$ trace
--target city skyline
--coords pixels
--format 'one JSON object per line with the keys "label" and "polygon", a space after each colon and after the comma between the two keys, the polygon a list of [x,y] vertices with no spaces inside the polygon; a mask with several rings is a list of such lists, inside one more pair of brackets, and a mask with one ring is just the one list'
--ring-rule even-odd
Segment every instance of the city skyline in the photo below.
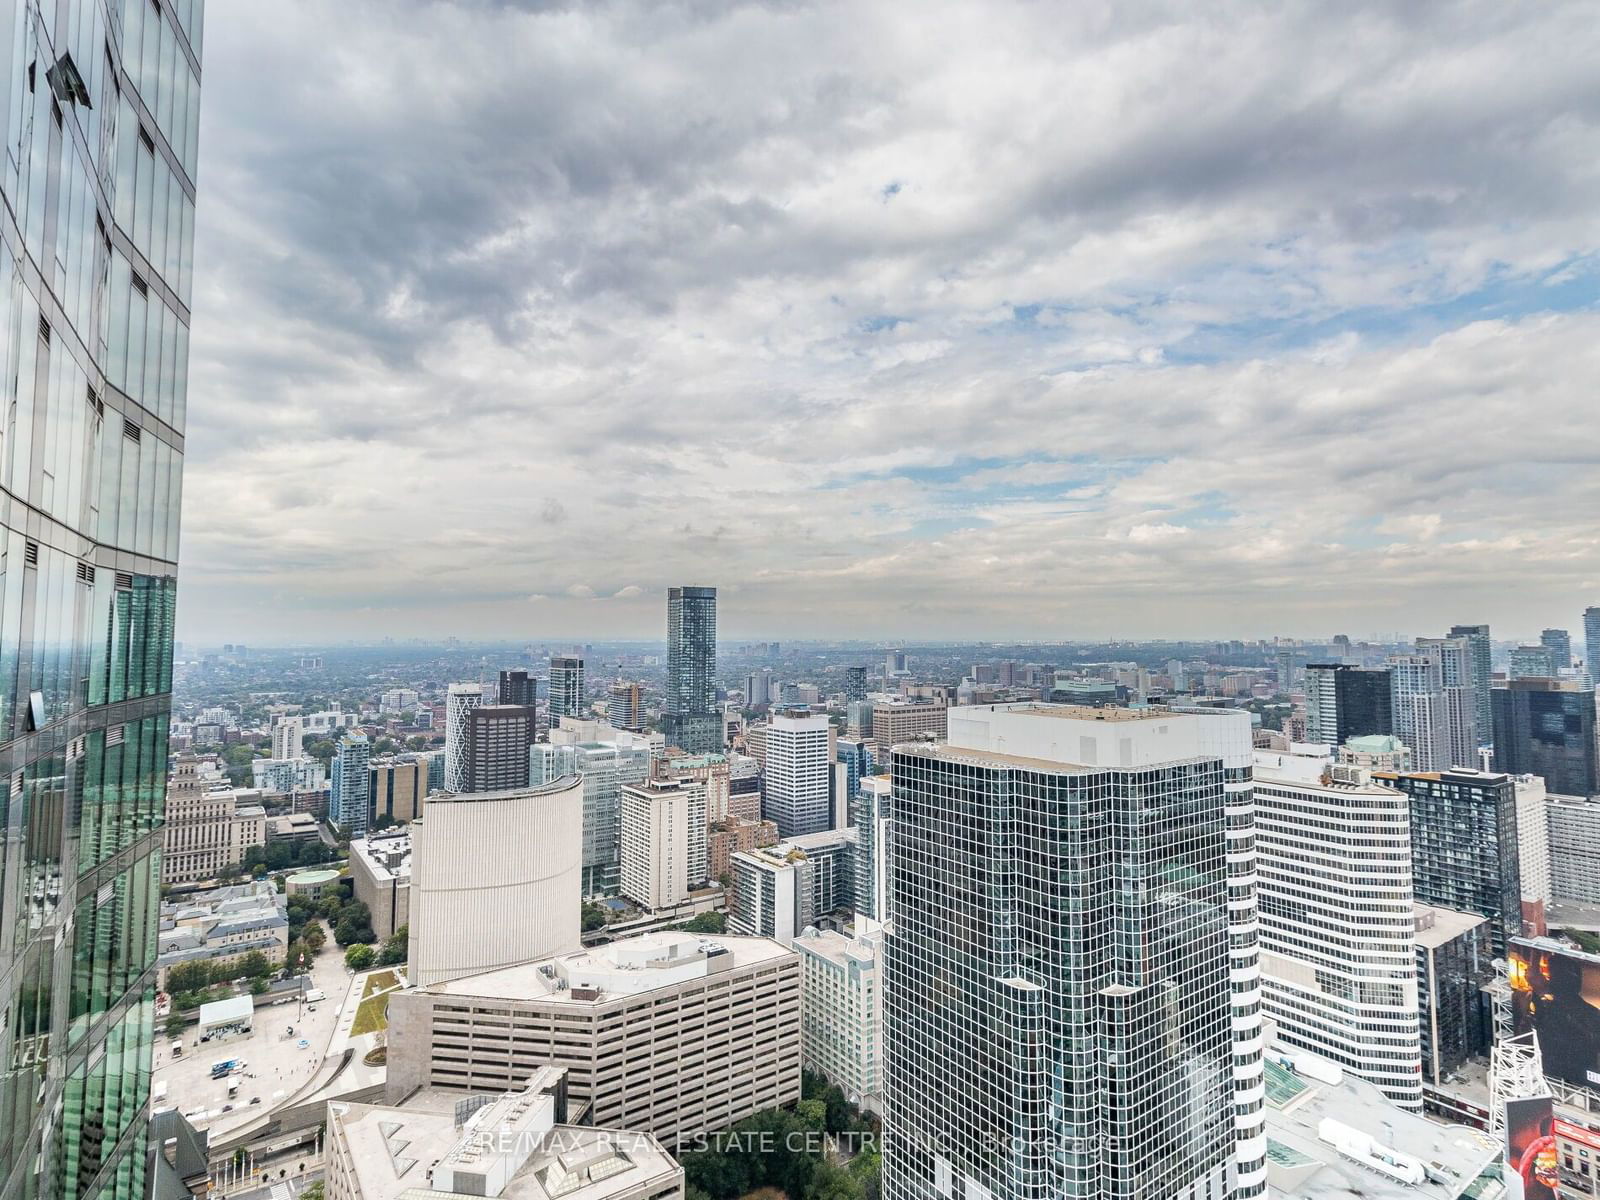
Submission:
{"label": "city skyline", "polygon": [[1326,12],[1055,11],[996,5],[695,7],[288,3],[211,13],[196,286],[180,637],[275,637],[585,628],[614,636],[655,634],[663,589],[684,579],[716,579],[732,632],[1001,637],[1193,636],[1370,625],[1435,627],[1438,613],[1508,629],[1570,628],[1600,593],[1594,534],[1596,438],[1581,389],[1597,368],[1594,100],[1583,5]]}

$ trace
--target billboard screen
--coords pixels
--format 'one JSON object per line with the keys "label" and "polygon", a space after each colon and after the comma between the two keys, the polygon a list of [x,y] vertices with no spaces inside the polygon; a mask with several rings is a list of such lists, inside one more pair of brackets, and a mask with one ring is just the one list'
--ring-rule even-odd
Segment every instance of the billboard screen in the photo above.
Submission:
{"label": "billboard screen", "polygon": [[1558,948],[1551,943],[1514,939],[1509,948],[1509,976],[1513,994],[1518,1033],[1537,1030],[1546,1074],[1573,1084],[1590,1087],[1600,1086],[1600,958]]}
{"label": "billboard screen", "polygon": [[1553,1127],[1553,1102],[1551,1096],[1506,1101],[1506,1184],[1513,1200],[1557,1200],[1557,1153]]}

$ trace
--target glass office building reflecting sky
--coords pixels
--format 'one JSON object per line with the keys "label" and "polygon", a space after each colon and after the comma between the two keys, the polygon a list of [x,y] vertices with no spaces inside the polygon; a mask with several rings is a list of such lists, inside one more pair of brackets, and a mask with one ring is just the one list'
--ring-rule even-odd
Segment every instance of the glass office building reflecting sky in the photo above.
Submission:
{"label": "glass office building reflecting sky", "polygon": [[1264,1189],[1264,1142],[1259,1129],[1260,1043],[1252,853],[1232,845],[1235,808],[1249,831],[1249,771],[1228,741],[1248,746],[1248,723],[1214,728],[1210,717],[1034,705],[952,708],[949,745],[900,745],[893,755],[893,812],[888,888],[894,928],[885,945],[884,1045],[885,1104],[884,1194],[887,1200],[921,1197],[1050,1198],[1142,1195],[1199,1199],[1257,1195]]}
{"label": "glass office building reflecting sky", "polygon": [[0,1193],[9,1198],[142,1195],[152,1036],[159,848],[164,801],[192,265],[202,0],[54,0],[49,4],[10,3],[0,13],[0,94],[5,97],[6,153],[0,167],[0,355],[0,764],[4,843],[0,861],[0,1005],[7,1043],[0,1081]]}
{"label": "glass office building reflecting sky", "polygon": [[715,664],[716,660],[716,588],[688,586],[669,588],[667,649],[668,653],[667,686],[663,704],[662,728],[668,742],[692,754],[721,752],[725,741],[722,719],[716,708]]}

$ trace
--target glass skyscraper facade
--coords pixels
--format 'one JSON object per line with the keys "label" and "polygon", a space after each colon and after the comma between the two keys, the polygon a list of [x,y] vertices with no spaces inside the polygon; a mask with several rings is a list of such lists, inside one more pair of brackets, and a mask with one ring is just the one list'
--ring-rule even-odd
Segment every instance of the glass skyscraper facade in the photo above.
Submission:
{"label": "glass skyscraper facade", "polygon": [[716,588],[687,586],[669,588],[668,607],[667,686],[663,706],[663,729],[667,742],[691,754],[719,753],[725,745],[724,721],[716,709],[715,667],[716,651]]}
{"label": "glass skyscraper facade", "polygon": [[[1115,1196],[1214,1197],[1259,1195],[1265,1188],[1259,999],[1247,722],[1166,712],[1024,705],[952,709],[949,745],[908,744],[895,748],[888,897],[895,919],[885,943],[884,1049],[885,1093],[884,1197],[983,1196],[998,1200]],[[1076,762],[1052,749],[1071,744]]]}
{"label": "glass skyscraper facade", "polygon": [[1368,669],[1340,663],[1313,663],[1307,665],[1305,682],[1309,742],[1340,746],[1351,737],[1392,733],[1393,721],[1390,672],[1385,669]]}
{"label": "glass skyscraper facade", "polygon": [[8,1200],[142,1195],[154,1011],[159,865],[166,777],[196,175],[202,0],[56,0],[43,4],[0,5],[0,95],[4,95],[6,152],[0,167],[0,356],[0,803],[0,1012],[6,1044],[0,1078],[0,1193]]}
{"label": "glass skyscraper facade", "polygon": [[1508,775],[1471,770],[1435,772],[1376,773],[1374,779],[1407,793],[1410,799],[1414,894],[1417,902],[1489,918],[1495,955],[1504,956],[1508,938],[1521,935],[1522,902],[1515,784]]}
{"label": "glass skyscraper facade", "polygon": [[1497,769],[1514,775],[1528,774],[1542,777],[1550,793],[1583,797],[1600,794],[1600,752],[1597,748],[1595,699],[1593,691],[1560,681],[1545,679],[1512,679],[1507,687],[1496,688],[1491,692],[1494,727],[1494,761]]}

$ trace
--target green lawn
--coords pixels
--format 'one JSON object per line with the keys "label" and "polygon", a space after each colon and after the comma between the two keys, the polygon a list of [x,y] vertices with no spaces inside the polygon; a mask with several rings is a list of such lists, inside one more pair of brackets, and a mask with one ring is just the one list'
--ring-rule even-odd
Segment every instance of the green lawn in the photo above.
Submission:
{"label": "green lawn", "polygon": [[400,987],[400,979],[394,970],[379,971],[368,976],[363,987],[363,999],[359,1002],[351,1031],[352,1036],[386,1029],[387,994]]}

